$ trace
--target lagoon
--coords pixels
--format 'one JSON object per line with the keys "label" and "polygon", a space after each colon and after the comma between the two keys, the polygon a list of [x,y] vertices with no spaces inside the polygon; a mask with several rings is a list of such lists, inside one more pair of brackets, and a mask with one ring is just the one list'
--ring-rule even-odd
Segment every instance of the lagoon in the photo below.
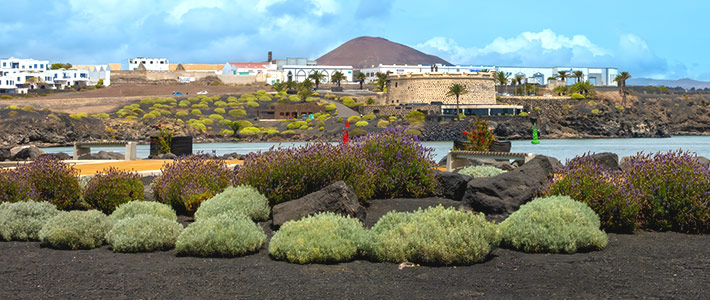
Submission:
{"label": "lagoon", "polygon": [[[656,152],[682,149],[694,152],[701,156],[710,157],[710,136],[678,136],[669,138],[629,138],[615,139],[611,138],[603,139],[542,139],[539,145],[534,145],[527,140],[512,141],[511,152],[533,153],[546,155],[555,157],[563,162],[576,156],[589,152],[612,152],[617,154],[621,157],[634,155],[639,152],[651,153]],[[218,155],[235,152],[241,154],[267,150],[271,147],[280,145],[284,147],[303,145],[307,143],[303,142],[267,143],[216,143],[194,144],[193,149],[195,153],[200,151],[208,153],[214,152]],[[453,142],[423,142],[424,146],[433,148],[434,158],[437,162],[444,157],[453,146]],[[48,153],[63,152],[72,155],[73,147],[50,147],[41,149]],[[126,150],[122,147],[92,147],[92,152],[109,151],[121,153]],[[147,158],[149,154],[149,145],[137,145],[137,154],[139,158]]]}

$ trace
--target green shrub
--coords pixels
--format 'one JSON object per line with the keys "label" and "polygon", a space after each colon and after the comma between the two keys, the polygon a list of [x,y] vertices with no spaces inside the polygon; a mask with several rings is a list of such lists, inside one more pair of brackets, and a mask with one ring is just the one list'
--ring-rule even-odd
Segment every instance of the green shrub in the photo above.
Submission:
{"label": "green shrub", "polygon": [[573,253],[584,250],[600,250],[607,246],[608,240],[607,235],[599,229],[600,223],[599,218],[594,211],[585,204],[574,200],[567,196],[552,196],[545,198],[538,198],[522,206],[499,225],[503,237],[502,245],[527,252],[564,253]]}
{"label": "green shrub", "polygon": [[325,106],[325,110],[328,112],[331,112],[336,110],[336,105],[334,103],[330,103]]}
{"label": "green shrub", "polygon": [[267,94],[263,95],[262,95],[258,97],[258,100],[264,102],[272,101],[272,98]]}
{"label": "green shrub", "polygon": [[190,107],[190,101],[188,100],[183,100],[179,102],[178,106],[184,108],[188,107],[189,105]]}
{"label": "green shrub", "polygon": [[368,114],[363,116],[362,119],[362,120],[367,121],[373,120],[377,117],[376,116],[374,113],[370,113]]}
{"label": "green shrub", "polygon": [[214,112],[217,114],[222,114],[226,113],[226,110],[223,108],[218,108],[214,109]]}
{"label": "green shrub", "polygon": [[377,127],[380,128],[387,128],[389,126],[390,122],[385,120],[379,120],[377,124]]}
{"label": "green shrub", "polygon": [[291,130],[298,129],[299,129],[304,126],[308,127],[307,126],[308,123],[305,121],[296,121],[292,122],[287,125],[287,129]]}
{"label": "green shrub", "polygon": [[208,108],[210,106],[206,103],[202,102],[198,104],[194,104],[190,106],[193,108],[198,109]]}
{"label": "green shrub", "polygon": [[146,114],[141,118],[146,119],[155,119],[156,117],[156,115],[152,113],[148,113]]}
{"label": "green shrub", "polygon": [[212,114],[208,117],[212,120],[215,121],[219,121],[224,119],[225,118],[218,114]]}
{"label": "green shrub", "polygon": [[231,120],[227,119],[223,119],[218,122],[221,125],[229,127],[232,122]]}
{"label": "green shrub", "polygon": [[343,123],[343,118],[342,117],[338,117],[336,120],[336,122],[341,123]]}
{"label": "green shrub", "polygon": [[363,105],[363,103],[358,103],[353,99],[349,97],[342,97],[341,99],[344,105],[345,105],[351,108]]}
{"label": "green shrub", "polygon": [[196,115],[197,116],[202,115],[202,113],[200,109],[193,109],[191,112],[192,115]]}
{"label": "green shrub", "polygon": [[80,200],[81,191],[79,183],[78,170],[72,166],[65,163],[53,156],[42,156],[28,164],[22,165],[16,168],[19,179],[32,186],[37,195],[35,200],[40,201],[47,201],[55,205],[58,209],[65,210],[83,208],[83,204]]}
{"label": "green shrub", "polygon": [[519,116],[523,117],[527,117],[530,115],[526,112],[521,112],[520,111]]}
{"label": "green shrub", "polygon": [[425,122],[425,115],[423,112],[417,111],[411,111],[404,117],[407,122],[412,125],[417,125],[426,123]]}
{"label": "green shrub", "polygon": [[280,133],[286,135],[296,134],[297,133],[293,130],[286,130]]}
{"label": "green shrub", "polygon": [[[219,108],[225,107],[229,105],[226,102],[222,101],[217,101],[213,104]],[[217,110],[218,109],[215,109],[215,113]],[[224,113],[223,111],[222,113]]]}
{"label": "green shrub", "polygon": [[371,237],[368,252],[374,260],[398,263],[403,262],[413,262],[427,264],[447,265],[458,264],[469,264],[482,261],[499,244],[500,234],[495,225],[487,222],[484,215],[461,211],[440,206],[417,210],[413,213],[389,212],[374,225],[370,232]]}
{"label": "green shrub", "polygon": [[369,125],[370,124],[366,121],[359,121],[355,123],[355,126],[358,127],[365,127]]}
{"label": "green shrub", "polygon": [[405,131],[406,133],[413,136],[417,136],[417,137],[422,135],[421,131],[417,129],[410,128]]}
{"label": "green shrub", "polygon": [[193,155],[178,158],[171,163],[165,164],[162,170],[162,175],[156,178],[153,183],[153,189],[156,201],[169,204],[179,213],[185,213],[191,215],[197,210],[201,202],[212,197],[223,190],[230,185],[233,176],[232,170],[226,167],[224,160],[211,158],[201,155]]}
{"label": "green shrub", "polygon": [[390,122],[395,122],[397,119],[397,117],[395,116],[390,116],[389,119]]}
{"label": "green shrub", "polygon": [[183,255],[203,257],[234,257],[256,252],[261,248],[266,240],[266,236],[261,227],[242,214],[231,211],[206,218],[201,218],[187,227],[179,236],[176,243],[176,247],[178,254]]}
{"label": "green shrub", "polygon": [[597,115],[601,114],[601,111],[598,109],[593,109],[591,112],[592,114]]}
{"label": "green shrub", "polygon": [[246,120],[240,120],[236,121],[238,122],[241,128],[249,127],[253,127],[253,124],[250,122]]}
{"label": "green shrub", "polygon": [[140,215],[146,214],[164,218],[169,220],[176,221],[177,217],[176,212],[169,206],[163,203],[148,201],[133,201],[120,205],[109,217],[114,221],[118,221]]}
{"label": "green shrub", "polygon": [[92,117],[101,119],[105,119],[110,118],[109,114],[105,113],[100,113],[92,115]]}
{"label": "green shrub", "polygon": [[234,135],[234,131],[229,129],[223,129],[219,132],[222,134],[227,136],[231,136]]}
{"label": "green shrub", "polygon": [[622,112],[624,111],[624,107],[620,105],[615,105],[615,109],[616,107],[617,111]]}
{"label": "green shrub", "polygon": [[260,104],[254,101],[249,101],[245,104],[248,106],[252,108],[259,108],[260,106]]}
{"label": "green shrub", "polygon": [[304,264],[313,263],[328,263],[348,261],[357,257],[366,246],[368,234],[357,219],[337,215],[331,212],[324,212],[295,221],[291,221],[284,223],[272,238],[269,244],[269,252],[275,259],[286,260],[292,263]]}
{"label": "green shrub", "polygon": [[34,241],[39,240],[38,234],[46,222],[52,217],[60,213],[52,203],[42,202],[26,201],[28,202],[4,203],[0,203],[0,238],[7,241]]}
{"label": "green shrub", "polygon": [[240,134],[244,134],[248,135],[253,134],[257,134],[261,133],[261,131],[260,129],[256,127],[250,126],[251,127],[246,127],[242,128],[239,132]]}
{"label": "green shrub", "polygon": [[138,216],[121,220],[116,223],[106,236],[108,242],[114,252],[148,252],[164,250],[168,250],[174,248],[177,239],[184,227],[175,221],[156,216],[143,214]]}
{"label": "green shrub", "polygon": [[207,126],[205,124],[201,123],[191,123],[190,126],[201,131],[205,131],[207,130]]}
{"label": "green shrub", "polygon": [[213,120],[208,118],[203,118],[205,119],[201,119],[200,122],[205,125],[213,125],[214,123],[214,121]]}
{"label": "green shrub", "polygon": [[246,111],[243,109],[234,109],[229,111],[229,115],[233,117],[239,117],[244,116],[246,115]]}
{"label": "green shrub", "polygon": [[185,117],[189,114],[185,111],[179,111],[177,112],[176,112],[175,116],[178,117]]}
{"label": "green shrub", "polygon": [[1,94],[0,99],[5,99],[3,100],[7,99],[11,99],[13,97],[9,95],[2,95]]}
{"label": "green shrub", "polygon": [[354,128],[349,131],[349,136],[354,138],[357,137],[361,137],[367,135],[368,133],[365,129],[359,128]]}
{"label": "green shrub", "polygon": [[42,245],[57,249],[66,249],[70,250],[87,249],[92,249],[102,246],[105,242],[105,237],[113,225],[113,222],[104,214],[96,210],[78,211],[63,212],[51,218],[47,222],[42,228],[38,235]]}
{"label": "green shrub", "polygon": [[195,219],[199,220],[213,217],[226,212],[234,212],[243,214],[253,220],[258,221],[265,221],[269,219],[270,209],[268,199],[252,186],[244,186],[231,187],[227,188],[222,192],[203,202],[195,213]]}
{"label": "green shrub", "polygon": [[578,93],[573,93],[570,95],[571,99],[577,100],[584,99],[586,98],[582,95]]}
{"label": "green shrub", "polygon": [[493,177],[497,176],[506,172],[506,171],[497,168],[492,166],[483,165],[479,166],[469,166],[461,169],[458,173],[476,178],[487,177]]}
{"label": "green shrub", "polygon": [[0,203],[5,202],[13,202],[33,200],[37,198],[36,191],[32,185],[19,177],[19,173],[14,170],[6,169],[0,169]]}
{"label": "green shrub", "polygon": [[597,104],[598,103],[593,100],[591,100],[586,103],[591,106],[596,106]]}
{"label": "green shrub", "polygon": [[361,117],[357,116],[352,116],[347,119],[347,122],[351,123],[355,123],[359,121],[361,121]]}
{"label": "green shrub", "polygon": [[144,186],[138,174],[119,170],[115,167],[111,167],[91,177],[84,191],[84,199],[90,206],[107,214],[111,214],[119,205],[135,200],[144,200]]}

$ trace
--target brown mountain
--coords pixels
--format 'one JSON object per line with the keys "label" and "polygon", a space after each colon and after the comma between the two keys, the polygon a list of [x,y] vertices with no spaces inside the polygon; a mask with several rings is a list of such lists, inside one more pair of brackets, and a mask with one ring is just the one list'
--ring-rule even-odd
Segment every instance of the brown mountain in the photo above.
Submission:
{"label": "brown mountain", "polygon": [[436,56],[423,53],[408,46],[393,42],[380,37],[373,37],[363,36],[351,40],[345,43],[317,59],[318,65],[340,65],[353,66],[354,69],[359,69],[367,67],[376,66],[380,64],[408,64],[412,65],[421,64],[451,64],[446,61]]}

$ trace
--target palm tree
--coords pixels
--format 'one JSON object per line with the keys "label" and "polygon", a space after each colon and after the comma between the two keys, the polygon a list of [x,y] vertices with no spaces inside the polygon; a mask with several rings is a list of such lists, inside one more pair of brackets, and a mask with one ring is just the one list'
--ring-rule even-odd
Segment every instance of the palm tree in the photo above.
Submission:
{"label": "palm tree", "polygon": [[303,89],[309,89],[309,90],[313,87],[314,83],[308,78],[307,78],[302,82],[300,84]]}
{"label": "palm tree", "polygon": [[524,78],[525,78],[524,75],[516,75],[513,80],[514,86],[514,93],[515,95],[517,91],[516,90],[515,85],[516,83],[519,87],[521,85]]}
{"label": "palm tree", "polygon": [[582,82],[582,81],[584,74],[582,71],[574,71],[573,73],[575,78],[577,79],[577,82]]}
{"label": "palm tree", "polygon": [[[495,72],[495,81],[502,87],[506,85],[508,83],[508,79],[511,74],[512,73],[506,72]],[[502,88],[501,87],[501,92],[502,92]]]}
{"label": "palm tree", "polygon": [[626,80],[630,79],[631,75],[627,72],[621,72],[620,74],[615,77],[614,81],[620,86],[620,90],[619,91],[622,96],[623,105],[626,106],[626,97],[629,93],[627,92],[625,88],[626,84]]}
{"label": "palm tree", "polygon": [[315,84],[316,90],[319,88],[319,84],[321,80],[322,80],[326,77],[325,73],[317,70],[316,70],[312,72],[314,73],[309,74],[308,77],[309,79],[313,80]]}
{"label": "palm tree", "polygon": [[388,75],[385,73],[378,72],[375,74],[377,78],[376,84],[379,90],[383,92],[384,92],[384,88],[386,84]]}
{"label": "palm tree", "polygon": [[298,85],[299,84],[292,80],[289,80],[285,82],[285,86],[287,90],[292,91],[296,89]]}
{"label": "palm tree", "polygon": [[346,80],[346,79],[345,75],[341,72],[339,71],[337,71],[332,74],[331,79],[332,82],[337,84],[338,87],[342,86],[340,84],[340,83],[342,80]]}
{"label": "palm tree", "polygon": [[464,85],[456,83],[451,86],[450,86],[449,90],[446,95],[449,96],[455,96],[456,98],[456,114],[457,120],[459,120],[460,122],[459,107],[459,99],[460,95],[463,95],[468,93],[469,92]]}
{"label": "palm tree", "polygon": [[363,88],[363,84],[367,77],[366,74],[362,72],[358,72],[357,76],[356,74],[356,78],[359,82],[361,91]]}
{"label": "palm tree", "polygon": [[562,80],[565,85],[566,85],[566,79],[570,77],[570,75],[566,72],[568,71],[558,71],[558,75],[556,77]]}

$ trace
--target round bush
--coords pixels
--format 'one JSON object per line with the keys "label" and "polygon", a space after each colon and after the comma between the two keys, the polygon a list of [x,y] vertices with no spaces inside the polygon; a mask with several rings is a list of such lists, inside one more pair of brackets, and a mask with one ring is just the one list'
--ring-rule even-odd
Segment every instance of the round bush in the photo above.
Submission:
{"label": "round bush", "polygon": [[307,126],[307,122],[305,121],[293,121],[287,125],[287,129],[291,130],[298,129],[304,126]]}
{"label": "round bush", "polygon": [[118,221],[108,233],[106,237],[114,252],[148,252],[162,250],[168,250],[174,248],[176,241],[184,227],[175,221],[156,216],[143,214],[135,217],[125,219]]}
{"label": "round bush", "polygon": [[140,215],[146,214],[164,218],[170,220],[175,221],[177,220],[177,216],[174,210],[169,206],[165,204],[157,202],[141,201],[133,201],[120,205],[109,217],[115,221],[118,221]]}
{"label": "round bush", "polygon": [[57,249],[67,249],[71,250],[84,249],[90,249],[102,246],[104,244],[106,235],[112,227],[113,223],[104,213],[96,210],[78,211],[63,212],[53,217],[44,225],[39,233],[39,238],[42,245]]}
{"label": "round bush", "polygon": [[233,257],[255,252],[262,247],[266,240],[266,236],[261,227],[242,214],[231,211],[211,217],[200,219],[188,226],[179,236],[176,243],[176,247],[178,254],[191,256],[206,257],[210,256],[229,257]]}
{"label": "round bush", "polygon": [[265,221],[269,219],[270,209],[268,199],[252,186],[241,185],[243,186],[231,187],[227,188],[222,192],[203,202],[195,213],[195,219],[198,220],[217,216],[226,212],[234,212],[243,214],[253,220],[258,221]]}
{"label": "round bush", "polygon": [[202,113],[200,109],[193,109],[191,112],[192,115],[196,115],[197,116],[202,115]]}
{"label": "round bush", "polygon": [[0,203],[5,202],[11,202],[26,201],[36,199],[37,195],[34,188],[25,181],[20,179],[18,173],[13,170],[0,169]]}
{"label": "round bush", "polygon": [[135,200],[144,200],[144,186],[138,174],[119,170],[115,167],[111,167],[91,177],[84,192],[84,199],[90,206],[99,210],[107,214],[111,214],[119,205]]}
{"label": "round bush", "polygon": [[492,177],[497,176],[506,172],[506,171],[497,168],[492,166],[482,165],[478,166],[471,166],[461,169],[458,173],[476,178],[485,177]]}
{"label": "round bush", "polygon": [[369,125],[367,121],[359,121],[355,123],[355,126],[358,127],[364,127]]}
{"label": "round bush", "polygon": [[499,225],[502,234],[504,246],[528,252],[563,253],[574,253],[581,250],[601,250],[608,244],[608,236],[599,229],[600,223],[599,218],[594,211],[585,204],[574,200],[567,196],[552,196],[544,198],[538,198],[522,206]]}
{"label": "round bush", "polygon": [[379,120],[377,124],[377,127],[380,128],[387,128],[389,126],[390,122],[386,120]]}
{"label": "round bush", "polygon": [[494,225],[486,221],[484,215],[461,211],[440,206],[424,209],[420,209],[413,213],[391,212],[382,217],[375,225],[370,232],[371,236],[369,254],[374,260],[392,262],[412,262],[441,265],[462,264],[469,264],[482,261],[500,242],[500,233]]}
{"label": "round bush", "polygon": [[167,163],[162,170],[162,175],[156,178],[153,183],[154,196],[157,201],[171,205],[177,212],[192,215],[198,208],[203,201],[208,199],[221,192],[230,185],[233,178],[233,173],[231,169],[226,167],[224,160],[216,159],[202,155],[193,155],[178,158],[171,163]]}
{"label": "round bush", "polygon": [[243,109],[233,109],[229,111],[229,115],[233,117],[239,117],[244,116],[246,115],[246,111]]}
{"label": "round bush", "polygon": [[58,209],[65,210],[78,208],[82,208],[80,201],[81,190],[79,183],[78,170],[53,156],[41,156],[30,163],[17,167],[16,171],[19,175],[20,179],[27,183],[29,186],[33,186],[37,194],[36,200],[41,201],[47,201],[55,205]]}
{"label": "round bush", "polygon": [[245,104],[248,106],[252,108],[258,108],[260,106],[259,103],[258,103],[254,101],[249,101]]}
{"label": "round bush", "polygon": [[178,117],[185,117],[189,114],[185,111],[179,111],[177,112],[176,112],[175,116]]}
{"label": "round bush", "polygon": [[357,219],[341,216],[330,212],[326,212],[307,217],[297,221],[291,221],[284,223],[271,239],[269,246],[269,252],[274,258],[300,264],[315,263],[326,263],[348,261],[359,255],[365,247],[367,240],[367,232]]}
{"label": "round bush", "polygon": [[215,121],[219,121],[224,119],[225,118],[218,114],[212,114],[208,117],[212,120]]}
{"label": "round bush", "polygon": [[52,217],[56,215],[60,212],[53,204],[45,202],[39,202],[29,201],[27,202],[5,203],[0,204],[0,238],[7,241],[32,241],[39,240],[38,234],[46,222]]}
{"label": "round bush", "polygon": [[355,123],[362,120],[361,119],[359,116],[352,116],[347,119],[347,122],[351,123]]}

